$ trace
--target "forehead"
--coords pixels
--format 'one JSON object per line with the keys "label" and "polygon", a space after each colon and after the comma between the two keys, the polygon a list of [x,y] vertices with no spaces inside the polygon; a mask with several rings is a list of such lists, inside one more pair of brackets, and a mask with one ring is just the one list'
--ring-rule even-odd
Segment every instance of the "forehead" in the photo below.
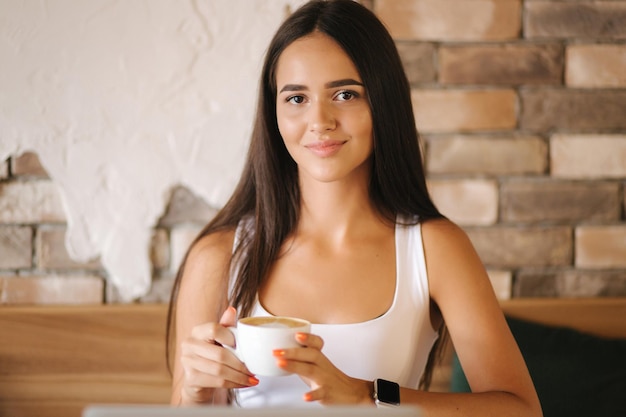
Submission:
{"label": "forehead", "polygon": [[278,61],[276,69],[276,84],[297,82],[306,85],[317,82],[325,82],[345,78],[351,78],[361,81],[357,68],[349,56],[335,40],[324,34],[315,32],[291,43],[282,53]]}

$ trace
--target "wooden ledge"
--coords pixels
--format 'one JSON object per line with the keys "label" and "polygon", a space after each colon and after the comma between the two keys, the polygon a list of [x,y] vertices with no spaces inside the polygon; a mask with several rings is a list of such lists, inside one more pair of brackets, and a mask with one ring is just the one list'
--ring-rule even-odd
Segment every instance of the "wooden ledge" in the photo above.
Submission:
{"label": "wooden ledge", "polygon": [[[168,403],[170,395],[170,378],[167,372],[165,356],[165,339],[167,304],[134,304],[130,305],[43,306],[1,306],[0,313],[0,416],[23,417],[29,416],[48,417],[56,416],[80,417],[83,407],[93,403]],[[626,297],[622,298],[530,299],[518,299],[501,301],[503,311],[510,316],[555,326],[563,326],[606,337],[626,337]],[[450,364],[445,362],[435,369],[433,391],[446,391],[450,375]]]}

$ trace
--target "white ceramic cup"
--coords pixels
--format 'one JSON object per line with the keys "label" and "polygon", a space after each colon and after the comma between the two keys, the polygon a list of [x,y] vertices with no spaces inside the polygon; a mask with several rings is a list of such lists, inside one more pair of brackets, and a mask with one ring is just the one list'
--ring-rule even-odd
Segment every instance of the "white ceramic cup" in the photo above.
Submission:
{"label": "white ceramic cup", "polygon": [[277,359],[273,354],[274,349],[286,349],[300,346],[295,339],[296,333],[301,332],[310,333],[310,323],[305,320],[290,317],[258,316],[242,318],[238,321],[236,328],[231,327],[227,328],[234,334],[236,341],[236,349],[226,346],[225,347],[234,353],[247,367],[253,374],[263,376],[282,376],[291,374],[276,366]]}

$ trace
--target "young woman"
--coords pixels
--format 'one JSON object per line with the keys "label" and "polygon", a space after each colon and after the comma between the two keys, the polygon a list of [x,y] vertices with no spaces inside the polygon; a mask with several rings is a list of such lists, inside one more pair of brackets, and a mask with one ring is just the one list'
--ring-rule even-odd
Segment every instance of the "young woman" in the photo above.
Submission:
{"label": "young woman", "polygon": [[[483,266],[464,232],[437,211],[427,192],[408,84],[395,45],[385,28],[369,10],[350,0],[311,1],[288,18],[272,39],[263,68],[256,120],[244,172],[233,196],[192,245],[178,275],[172,297],[170,326],[175,334],[172,404],[235,403],[243,407],[312,404],[331,405],[354,404],[374,405],[374,380],[381,379],[400,384],[400,403],[418,405],[430,416],[541,416],[541,408],[522,357],[504,319]],[[224,345],[234,346],[233,335],[225,328],[234,325],[238,316],[277,315],[300,317],[313,322],[311,333],[296,335],[300,347],[275,352],[277,363],[293,376],[268,378],[254,376]],[[469,394],[432,393],[422,390],[428,383],[427,361],[445,322],[473,392]]]}

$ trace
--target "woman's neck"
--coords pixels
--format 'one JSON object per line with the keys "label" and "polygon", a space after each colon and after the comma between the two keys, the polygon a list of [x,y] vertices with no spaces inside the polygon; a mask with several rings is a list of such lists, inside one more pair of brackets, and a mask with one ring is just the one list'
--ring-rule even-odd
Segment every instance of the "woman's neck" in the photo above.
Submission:
{"label": "woman's neck", "polygon": [[330,183],[312,182],[301,181],[301,204],[300,219],[297,229],[297,234],[315,235],[339,244],[347,239],[359,238],[359,237],[372,232],[378,227],[384,227],[381,217],[371,202],[367,185],[364,181],[338,181]]}

